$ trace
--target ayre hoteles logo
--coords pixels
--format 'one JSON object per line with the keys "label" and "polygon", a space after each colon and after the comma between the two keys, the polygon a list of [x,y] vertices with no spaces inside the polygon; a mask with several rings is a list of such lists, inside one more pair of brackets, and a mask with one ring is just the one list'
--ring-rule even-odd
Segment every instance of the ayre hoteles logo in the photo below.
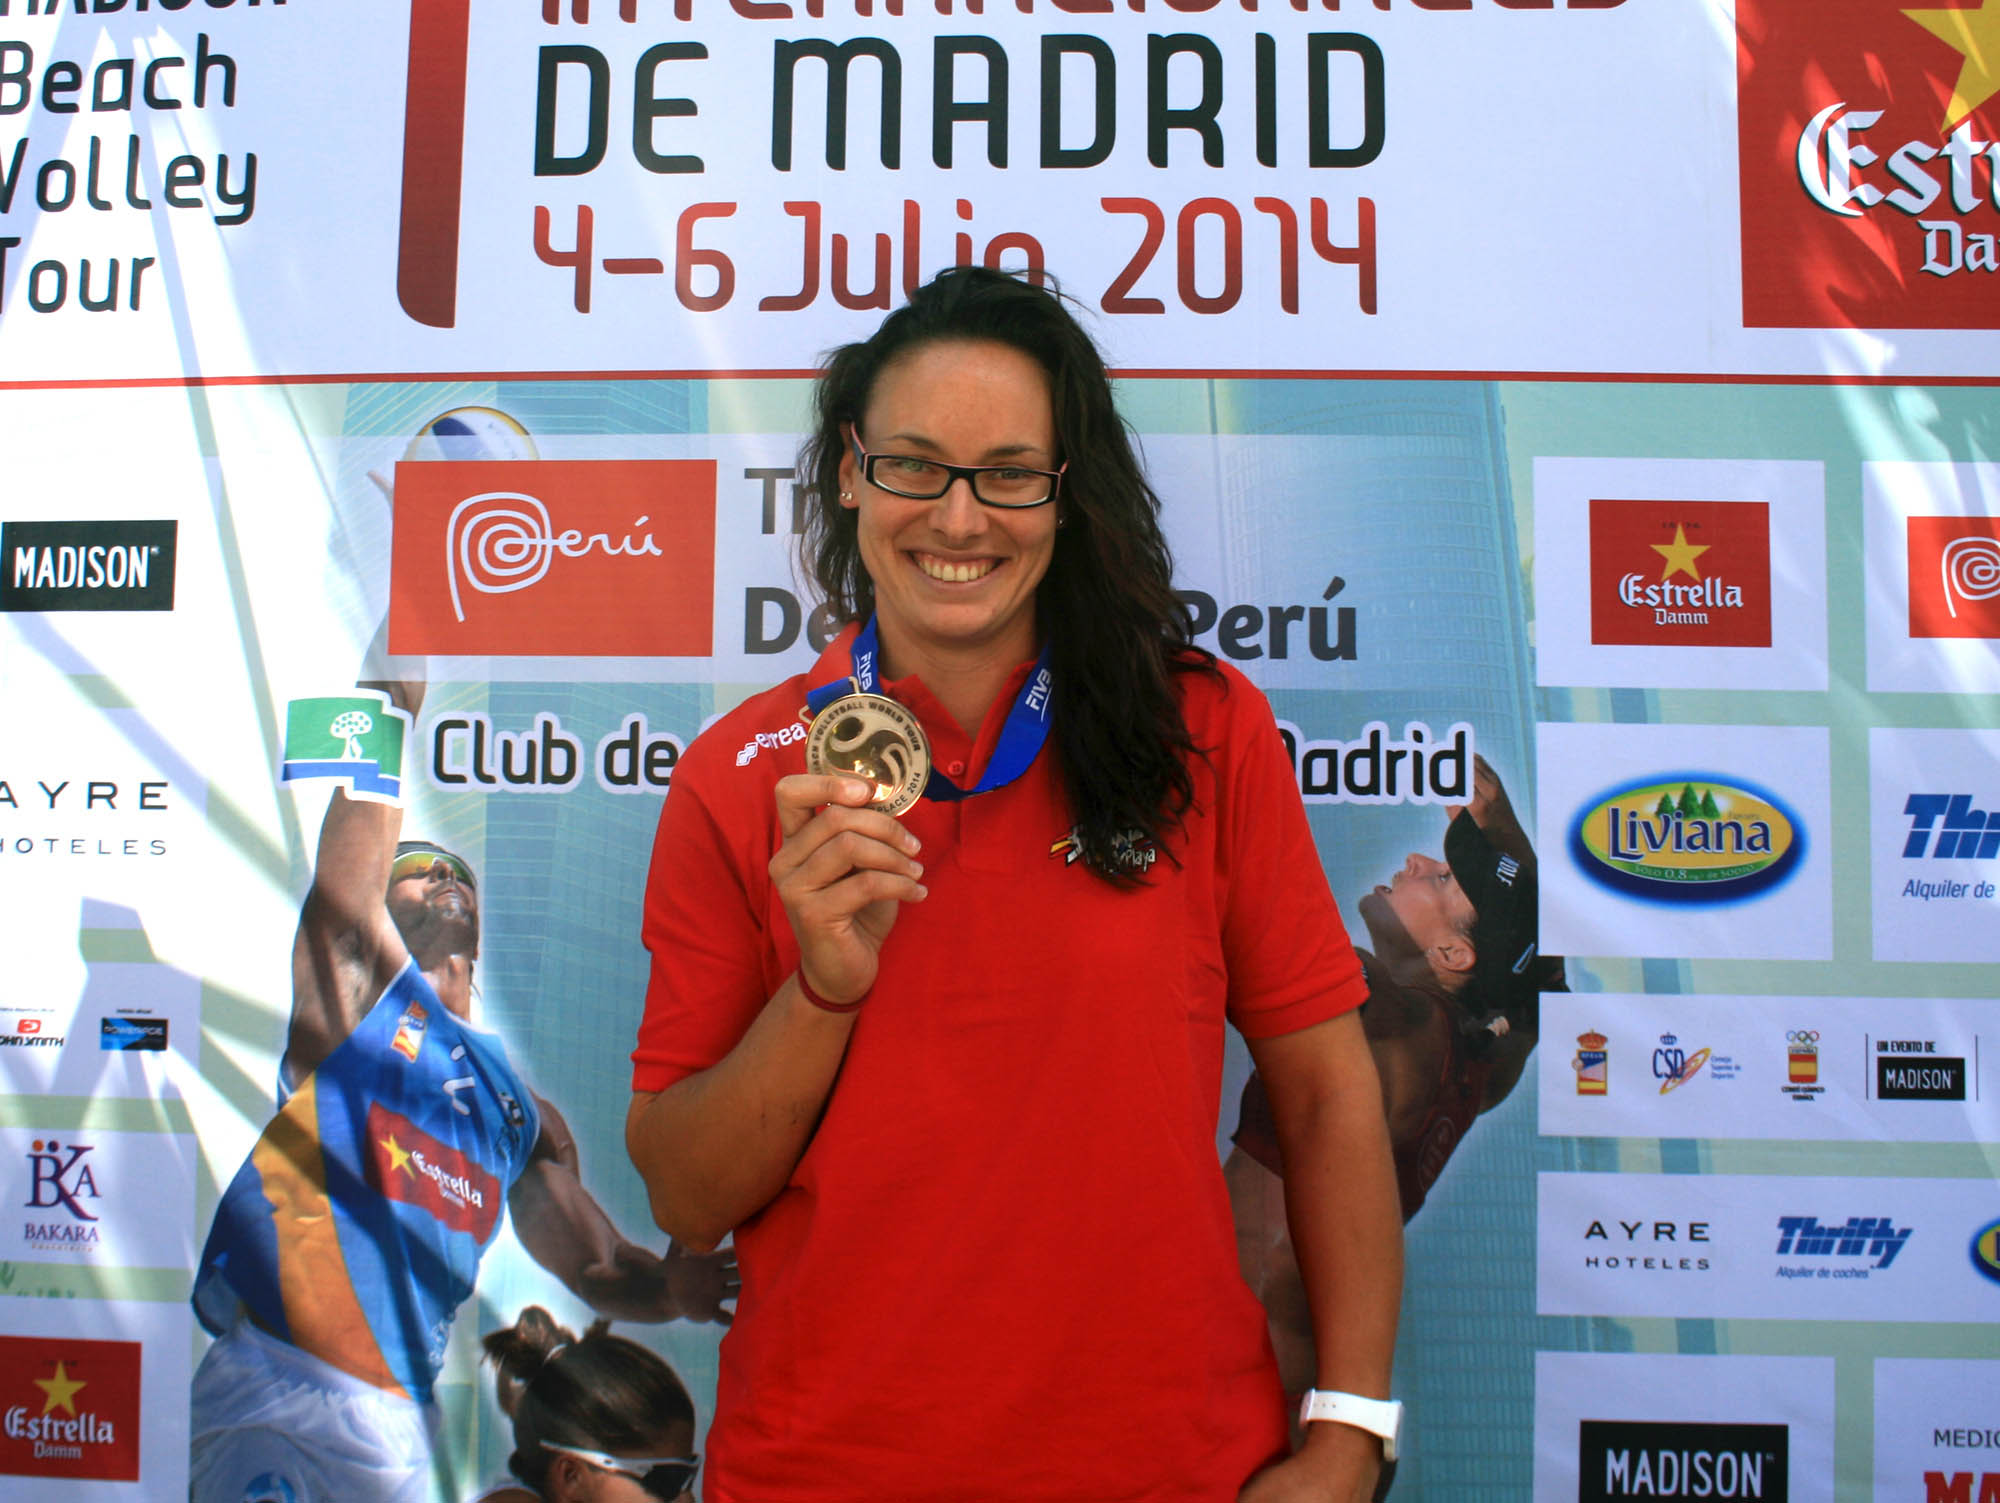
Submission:
{"label": "ayre hoteles logo", "polygon": [[708,656],[713,640],[716,464],[707,460],[441,460],[397,465],[388,644],[394,653],[532,656]]}
{"label": "ayre hoteles logo", "polygon": [[135,1482],[139,1478],[141,1343],[133,1342],[0,1335],[0,1476]]}
{"label": "ayre hoteles logo", "polygon": [[1805,832],[1798,818],[1774,794],[1743,781],[1706,773],[1671,773],[1642,778],[1620,786],[1585,805],[1574,818],[1568,835],[1571,853],[1581,871],[1593,881],[1614,891],[1669,904],[1691,905],[1730,903],[1781,884],[1797,865],[1805,850]]}
{"label": "ayre hoteles logo", "polygon": [[172,520],[142,521],[10,521],[0,525],[0,611],[171,611],[174,605],[177,522]]}
{"label": "ayre hoteles logo", "polygon": [[1991,206],[1996,168],[1989,151],[2000,116],[1991,59],[2000,42],[2000,9],[1992,5],[1909,5],[1906,0],[1737,0],[1736,15],[1744,321],[1746,327],[2000,328],[2000,261]]}
{"label": "ayre hoteles logo", "polygon": [[1749,501],[1664,501],[1593,498],[1589,506],[1591,631],[1592,644],[1765,647],[1772,645],[1769,504]]}

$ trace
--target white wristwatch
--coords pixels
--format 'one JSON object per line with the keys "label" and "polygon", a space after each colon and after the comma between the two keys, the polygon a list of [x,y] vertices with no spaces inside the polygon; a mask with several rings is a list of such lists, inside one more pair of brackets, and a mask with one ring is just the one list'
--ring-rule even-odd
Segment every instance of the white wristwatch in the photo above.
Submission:
{"label": "white wristwatch", "polygon": [[1384,1462],[1394,1462],[1397,1458],[1404,1406],[1400,1401],[1374,1399],[1339,1391],[1308,1390],[1303,1398],[1300,1410],[1301,1426],[1316,1421],[1328,1421],[1350,1425],[1374,1434],[1381,1439]]}

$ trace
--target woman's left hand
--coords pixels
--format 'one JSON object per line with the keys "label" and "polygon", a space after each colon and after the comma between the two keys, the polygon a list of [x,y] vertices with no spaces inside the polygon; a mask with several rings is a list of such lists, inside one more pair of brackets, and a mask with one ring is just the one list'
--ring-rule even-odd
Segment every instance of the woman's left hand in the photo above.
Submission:
{"label": "woman's left hand", "polygon": [[1380,1440],[1374,1435],[1349,1425],[1320,1422],[1307,1427],[1306,1442],[1296,1454],[1254,1475],[1238,1495],[1238,1503],[1368,1503],[1375,1493],[1382,1465]]}

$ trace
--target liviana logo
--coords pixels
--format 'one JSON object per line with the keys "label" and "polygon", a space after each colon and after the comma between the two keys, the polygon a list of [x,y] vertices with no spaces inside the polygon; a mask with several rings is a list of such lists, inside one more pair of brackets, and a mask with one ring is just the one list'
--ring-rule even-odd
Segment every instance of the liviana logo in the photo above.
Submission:
{"label": "liviana logo", "polygon": [[1767,890],[1786,880],[1804,853],[1806,833],[1797,818],[1772,794],[1753,785],[1703,773],[1658,776],[1623,785],[1584,807],[1570,829],[1571,854],[1583,872],[1601,885],[1626,894],[1677,905],[1730,903]]}

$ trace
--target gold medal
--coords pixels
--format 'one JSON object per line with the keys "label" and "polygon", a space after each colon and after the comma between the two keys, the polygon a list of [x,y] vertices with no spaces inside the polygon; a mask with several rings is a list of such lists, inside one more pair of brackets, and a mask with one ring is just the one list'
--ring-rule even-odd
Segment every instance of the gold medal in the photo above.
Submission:
{"label": "gold medal", "polygon": [[917,803],[930,776],[931,758],[926,735],[914,716],[896,701],[878,694],[854,692],[835,700],[814,716],[808,729],[804,752],[809,773],[853,775],[872,784],[871,806],[898,818]]}

